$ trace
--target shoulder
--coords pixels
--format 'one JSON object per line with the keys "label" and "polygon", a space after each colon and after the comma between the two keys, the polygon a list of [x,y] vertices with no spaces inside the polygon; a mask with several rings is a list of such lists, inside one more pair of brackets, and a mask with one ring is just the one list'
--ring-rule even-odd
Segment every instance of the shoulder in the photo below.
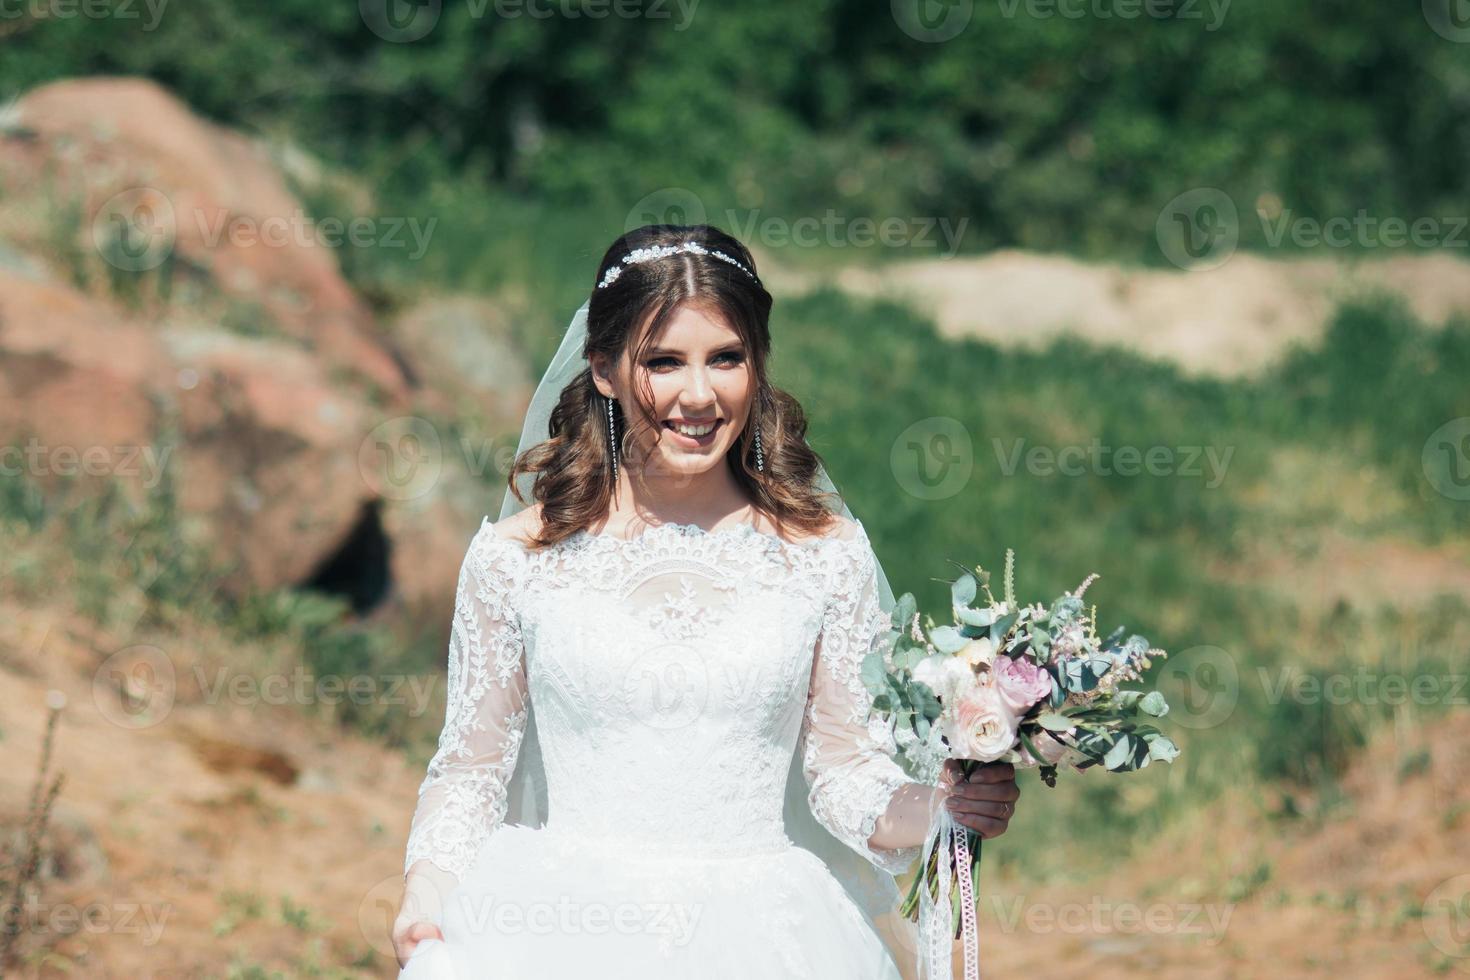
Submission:
{"label": "shoulder", "polygon": [[860,523],[853,519],[841,514],[834,514],[832,524],[820,535],[824,540],[835,541],[855,541],[864,537],[863,529]]}
{"label": "shoulder", "polygon": [[482,529],[498,539],[529,547],[530,540],[540,531],[542,505],[538,503],[492,524],[487,517]]}
{"label": "shoulder", "polygon": [[472,537],[467,548],[465,563],[483,583],[505,586],[518,580],[526,565],[530,547],[529,538],[539,525],[539,508],[535,513],[528,509],[493,523],[488,515],[482,518],[481,524]]}
{"label": "shoulder", "polygon": [[797,544],[814,548],[828,542],[865,540],[862,527],[858,522],[841,514],[831,513],[828,525],[820,530],[793,534],[788,528],[787,533],[779,533],[774,519],[762,515],[755,523],[756,530],[767,535],[781,538],[791,544]]}
{"label": "shoulder", "polygon": [[876,568],[876,557],[863,525],[858,521],[840,514],[834,514],[832,522],[816,539],[810,550],[815,560],[814,566],[823,576],[830,600],[839,603],[855,594],[860,586],[874,576]]}

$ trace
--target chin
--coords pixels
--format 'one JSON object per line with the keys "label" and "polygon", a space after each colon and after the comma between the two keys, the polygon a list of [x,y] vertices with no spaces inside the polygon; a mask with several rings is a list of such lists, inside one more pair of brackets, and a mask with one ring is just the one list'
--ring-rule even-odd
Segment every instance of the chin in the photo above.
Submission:
{"label": "chin", "polygon": [[693,453],[685,452],[673,447],[661,446],[657,457],[665,471],[691,476],[706,472],[723,463],[730,447],[713,447],[707,453]]}

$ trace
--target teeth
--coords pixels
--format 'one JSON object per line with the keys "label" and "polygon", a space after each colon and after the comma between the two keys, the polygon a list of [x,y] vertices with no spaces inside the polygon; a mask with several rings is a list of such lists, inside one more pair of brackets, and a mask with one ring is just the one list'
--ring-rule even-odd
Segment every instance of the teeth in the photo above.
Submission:
{"label": "teeth", "polygon": [[681,433],[691,437],[698,437],[710,433],[714,428],[716,423],[712,423],[700,426],[691,426],[676,422],[670,425]]}

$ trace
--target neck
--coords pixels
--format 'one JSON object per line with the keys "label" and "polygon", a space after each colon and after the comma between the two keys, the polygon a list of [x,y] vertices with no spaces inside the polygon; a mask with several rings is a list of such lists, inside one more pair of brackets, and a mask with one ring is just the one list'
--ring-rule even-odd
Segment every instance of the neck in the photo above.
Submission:
{"label": "neck", "polygon": [[630,520],[650,521],[656,523],[692,523],[710,527],[732,514],[747,512],[751,506],[749,498],[736,482],[724,461],[703,472],[695,474],[642,472],[631,474],[626,466],[620,466],[615,497],[610,507],[609,524],[621,526]]}

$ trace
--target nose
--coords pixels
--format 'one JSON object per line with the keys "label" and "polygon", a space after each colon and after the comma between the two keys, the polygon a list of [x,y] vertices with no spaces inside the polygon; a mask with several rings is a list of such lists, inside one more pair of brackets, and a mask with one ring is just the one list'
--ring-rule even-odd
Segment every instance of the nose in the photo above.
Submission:
{"label": "nose", "polygon": [[713,389],[707,368],[699,366],[691,366],[683,393],[683,408],[688,414],[697,416],[699,412],[713,403]]}

